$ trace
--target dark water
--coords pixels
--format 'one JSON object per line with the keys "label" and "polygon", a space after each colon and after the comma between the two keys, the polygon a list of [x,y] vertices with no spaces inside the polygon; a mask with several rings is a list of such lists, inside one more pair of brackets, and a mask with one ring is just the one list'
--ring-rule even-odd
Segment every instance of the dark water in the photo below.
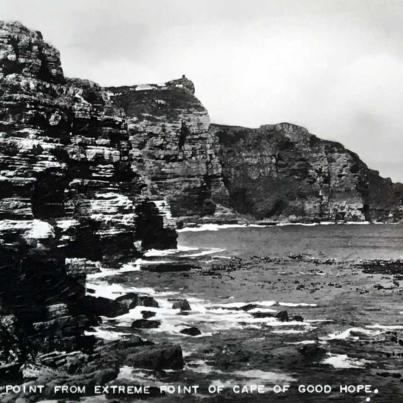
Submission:
{"label": "dark water", "polygon": [[[342,225],[306,226],[223,228],[209,226],[209,231],[187,230],[179,233],[179,251],[151,251],[145,259],[123,269],[118,275],[94,278],[93,285],[99,295],[114,297],[130,291],[152,294],[159,303],[159,308],[145,308],[156,312],[156,320],[161,320],[161,328],[139,331],[142,336],[181,344],[186,362],[184,371],[156,375],[129,368],[122,368],[122,375],[147,384],[199,384],[206,389],[208,385],[221,385],[225,391],[217,401],[241,401],[322,402],[329,400],[347,402],[402,402],[403,348],[403,290],[398,276],[381,273],[373,274],[364,273],[352,264],[362,259],[395,259],[403,257],[403,225]],[[141,317],[142,307],[137,307],[116,322],[104,322],[100,329],[109,338],[132,332],[129,327],[132,321]],[[193,261],[200,268],[185,272],[149,272],[146,266],[151,262],[185,261]],[[248,394],[241,396],[233,393],[231,387],[238,385],[262,384],[268,389],[268,395]],[[299,384],[332,384],[332,393],[309,395],[298,393]],[[339,384],[370,384],[371,393],[345,395],[337,392]],[[193,309],[184,315],[171,307],[173,298],[186,298]],[[276,384],[291,384],[291,391],[278,395],[269,390]],[[324,350],[317,356],[300,353],[304,346],[317,346]],[[190,325],[202,331],[198,337],[185,336],[179,332]],[[289,255],[301,254],[322,258],[320,262],[307,259],[289,259]],[[179,396],[167,401],[198,401],[202,396]],[[233,267],[225,266],[232,256],[242,257],[242,261]],[[282,321],[274,316],[286,310],[290,320]],[[286,258],[275,261],[259,259],[250,256]],[[337,259],[331,264],[323,263],[327,258]],[[252,309],[241,309],[248,304],[254,304]]]}
{"label": "dark water", "polygon": [[223,230],[194,232],[187,230],[179,234],[179,244],[186,246],[197,246],[203,248],[225,248],[225,254],[232,255],[249,256],[253,255],[264,256],[286,256],[291,253],[307,253],[317,256],[323,255],[343,259],[354,259],[403,258],[403,224],[393,225],[382,225],[370,224],[368,225],[326,225],[314,226],[294,225],[263,227],[229,228]]}

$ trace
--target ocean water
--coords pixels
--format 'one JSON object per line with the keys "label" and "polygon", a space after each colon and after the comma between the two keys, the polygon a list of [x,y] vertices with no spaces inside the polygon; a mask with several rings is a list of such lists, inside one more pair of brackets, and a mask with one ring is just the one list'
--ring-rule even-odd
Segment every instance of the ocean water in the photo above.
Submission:
{"label": "ocean water", "polygon": [[[157,385],[167,382],[180,384],[221,385],[228,391],[229,401],[237,401],[239,395],[230,397],[233,384],[260,384],[269,389],[276,384],[288,384],[296,386],[280,402],[304,401],[321,402],[330,398],[336,401],[365,401],[362,395],[339,395],[336,390],[339,384],[371,384],[376,392],[363,396],[379,402],[399,401],[394,398],[402,394],[402,384],[396,370],[403,367],[403,287],[403,274],[365,273],[354,265],[361,260],[403,258],[403,225],[369,225],[296,225],[263,227],[253,226],[209,226],[180,230],[178,250],[150,250],[143,258],[125,265],[117,272],[109,269],[90,277],[90,286],[97,295],[113,298],[128,292],[137,292],[153,296],[159,303],[159,308],[137,307],[113,321],[106,320],[94,332],[105,339],[115,339],[134,332],[130,327],[133,320],[141,318],[143,310],[156,312],[154,319],[161,321],[160,328],[134,331],[144,337],[181,344],[186,364],[184,371],[160,374],[125,367],[121,370],[134,381]],[[329,395],[318,394],[302,401],[297,389],[298,384],[333,384],[333,392]],[[163,266],[173,262],[190,262],[197,267],[189,271],[164,271]],[[172,308],[173,299],[186,298],[192,311],[184,313]],[[180,331],[188,327],[197,327],[202,333],[195,337],[184,335]],[[301,349],[312,344],[324,350],[317,354],[303,354]],[[288,321],[282,321],[275,316],[282,311],[287,311]],[[148,271],[157,262],[162,270]],[[296,255],[305,255],[302,259],[289,258]],[[234,256],[242,259],[231,265]]]}
{"label": "ocean water", "polygon": [[248,256],[278,256],[282,257],[291,254],[307,253],[316,256],[327,256],[332,258],[351,259],[403,258],[403,224],[357,224],[345,225],[329,224],[327,225],[290,225],[261,227],[257,226],[243,227],[209,226],[210,230],[206,231],[201,228],[181,230],[179,234],[179,245],[189,247],[197,247],[205,249],[218,248],[224,249],[227,255]]}

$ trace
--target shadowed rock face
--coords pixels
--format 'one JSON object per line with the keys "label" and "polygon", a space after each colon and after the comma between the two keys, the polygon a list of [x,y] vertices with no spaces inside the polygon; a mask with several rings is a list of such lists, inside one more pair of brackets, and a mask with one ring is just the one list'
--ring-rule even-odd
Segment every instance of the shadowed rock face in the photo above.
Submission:
{"label": "shadowed rock face", "polygon": [[76,349],[86,343],[83,333],[89,322],[85,310],[85,277],[87,269],[93,270],[96,264],[87,260],[101,261],[110,267],[140,255],[143,248],[153,247],[168,248],[177,246],[175,229],[164,227],[164,220],[158,208],[147,200],[145,189],[147,185],[136,170],[129,133],[123,112],[112,105],[106,92],[95,83],[85,80],[64,78],[58,51],[44,41],[40,33],[29,30],[17,22],[8,23],[0,22],[0,318],[11,315],[34,350],[68,350]]}
{"label": "shadowed rock face", "polygon": [[278,220],[303,221],[339,220],[344,221],[397,221],[403,218],[403,198],[402,185],[392,183],[390,179],[385,179],[379,176],[378,172],[371,170],[353,153],[338,143],[319,139],[301,127],[286,123],[274,125],[266,125],[256,129],[215,125],[211,125],[210,132],[219,139],[220,149],[220,162],[222,166],[224,182],[230,194],[231,206],[240,213],[249,214],[259,219],[271,218]]}

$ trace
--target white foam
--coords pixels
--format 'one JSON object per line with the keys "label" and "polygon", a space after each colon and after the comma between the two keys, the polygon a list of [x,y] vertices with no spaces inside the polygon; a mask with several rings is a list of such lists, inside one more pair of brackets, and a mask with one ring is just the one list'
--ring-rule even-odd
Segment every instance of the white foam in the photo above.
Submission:
{"label": "white foam", "polygon": [[[361,334],[365,336],[376,336],[382,333],[382,332],[375,330],[371,330],[363,328],[350,328],[343,331],[333,333],[322,339],[327,340],[344,340],[348,339],[355,340],[359,340],[359,335],[360,334]],[[359,334],[357,335],[358,336],[350,334],[353,332],[357,334]]]}
{"label": "white foam", "polygon": [[366,360],[361,360],[348,357],[348,355],[346,354],[332,354],[328,353],[328,357],[323,360],[322,364],[330,365],[337,369],[363,368],[365,368],[366,364],[370,362]]}
{"label": "white foam", "polygon": [[177,248],[177,250],[183,252],[190,251],[194,251],[200,249],[196,247],[192,247],[183,245],[178,245]]}
{"label": "white foam", "polygon": [[226,250],[222,248],[212,248],[198,253],[183,255],[183,257],[194,257],[203,256],[216,253],[224,252]]}
{"label": "white foam", "polygon": [[306,227],[316,226],[320,224],[318,223],[301,223],[283,222],[279,222],[281,223],[277,223],[276,226],[308,226]]}
{"label": "white foam", "polygon": [[138,262],[139,259],[134,262],[127,263],[123,265],[122,266],[119,270],[120,273],[140,271],[140,265]]}
{"label": "white foam", "polygon": [[137,259],[136,262],[137,264],[142,265],[149,265],[162,264],[166,264],[171,262],[167,260],[151,260]]}
{"label": "white foam", "polygon": [[316,341],[314,340],[303,340],[301,341],[293,342],[289,342],[286,344],[297,345],[307,345],[316,344]]}
{"label": "white foam", "polygon": [[217,231],[226,229],[239,228],[263,228],[265,227],[261,225],[251,224],[215,224],[209,223],[211,224],[203,224],[197,227],[187,227],[180,229],[177,230],[177,232],[194,232],[213,231]]}
{"label": "white foam", "polygon": [[281,306],[292,307],[317,307],[317,304],[311,303],[300,303],[284,302],[281,302],[277,303]]}
{"label": "white foam", "polygon": [[366,326],[366,328],[371,329],[388,330],[398,330],[403,329],[403,325],[384,325],[376,324],[374,325],[370,325]]}
{"label": "white foam", "polygon": [[[124,295],[131,292],[135,293],[151,295],[155,296],[155,290],[151,288],[147,287],[140,288],[136,287],[126,287],[120,284],[116,283],[111,284],[105,281],[96,281],[88,281],[88,288],[94,289],[94,293],[90,294],[96,297],[102,297],[111,299],[115,299],[119,296]],[[91,277],[93,280],[96,275],[91,275]]]}
{"label": "white foam", "polygon": [[100,339],[111,341],[118,340],[122,338],[122,336],[127,335],[127,334],[122,332],[103,329],[99,327],[98,327],[93,330],[95,331],[85,331],[84,334],[88,336],[92,335]]}
{"label": "white foam", "polygon": [[296,379],[284,373],[270,371],[254,370],[247,370],[243,371],[235,371],[230,374],[237,377],[242,378],[252,379],[260,381],[272,383],[276,384],[282,382],[292,382],[296,381]]}
{"label": "white foam", "polygon": [[[147,251],[144,254],[145,257],[154,257],[167,256],[171,255],[176,254],[179,252],[179,249],[166,249],[162,250],[158,249],[151,249]],[[192,250],[197,250],[197,248],[189,248]]]}

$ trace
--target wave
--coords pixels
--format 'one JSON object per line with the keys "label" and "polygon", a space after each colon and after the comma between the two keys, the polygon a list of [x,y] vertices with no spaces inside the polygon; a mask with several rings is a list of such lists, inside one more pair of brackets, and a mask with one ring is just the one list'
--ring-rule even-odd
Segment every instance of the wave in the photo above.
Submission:
{"label": "wave", "polygon": [[183,252],[196,251],[200,249],[196,247],[190,247],[182,245],[177,245],[179,246],[175,249],[153,249],[147,250],[144,254],[145,257],[153,257],[166,256],[178,254],[178,253]]}
{"label": "wave", "polygon": [[352,358],[345,354],[332,354],[328,353],[328,357],[324,359],[321,363],[326,365],[330,365],[337,369],[364,368],[369,361],[361,359]]}
{"label": "wave", "polygon": [[382,333],[381,331],[377,330],[372,330],[364,328],[356,327],[354,328],[350,328],[343,331],[336,332],[328,335],[329,336],[323,337],[323,340],[348,340],[346,339],[354,340],[356,341],[360,339],[360,336],[365,337],[376,336]]}
{"label": "wave", "polygon": [[196,257],[208,255],[218,253],[223,252],[226,250],[222,248],[213,248],[197,253],[185,255],[182,255],[182,257]]}
{"label": "wave", "polygon": [[349,221],[345,222],[325,221],[320,222],[311,223],[297,222],[280,222],[269,224],[206,224],[202,224],[198,226],[192,227],[185,227],[177,230],[178,233],[187,232],[193,232],[216,231],[237,228],[266,228],[275,227],[294,226],[313,227],[317,226],[340,225],[356,225],[385,224],[389,223],[378,222],[362,221]]}
{"label": "wave", "polygon": [[231,375],[241,378],[247,378],[248,380],[252,379],[254,380],[268,382],[276,384],[282,382],[292,382],[296,381],[296,379],[287,374],[279,372],[270,371],[254,370],[245,370],[243,371],[237,371],[231,372]]}
{"label": "wave", "polygon": [[181,233],[182,232],[194,232],[213,231],[217,231],[225,229],[240,228],[262,228],[266,227],[265,225],[251,224],[201,224],[200,226],[194,227],[185,227],[181,229],[177,229],[177,232]]}
{"label": "wave", "polygon": [[374,325],[370,325],[366,326],[366,328],[371,329],[388,330],[399,330],[403,329],[403,325],[382,325],[376,324]]}
{"label": "wave", "polygon": [[279,302],[278,305],[288,307],[317,307],[318,305],[314,303],[301,303],[283,302]]}
{"label": "wave", "polygon": [[116,330],[104,329],[103,330],[101,326],[100,327],[96,327],[93,331],[86,331],[83,333],[87,336],[94,336],[100,339],[111,341],[120,340],[123,336],[127,335],[127,336],[131,334],[117,331]]}

